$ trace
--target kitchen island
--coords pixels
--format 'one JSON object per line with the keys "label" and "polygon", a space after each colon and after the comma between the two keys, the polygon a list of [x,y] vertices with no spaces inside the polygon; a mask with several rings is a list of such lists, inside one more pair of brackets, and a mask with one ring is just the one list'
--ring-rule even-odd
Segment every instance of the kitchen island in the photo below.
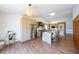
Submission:
{"label": "kitchen island", "polygon": [[46,42],[50,44],[53,42],[54,42],[58,39],[59,35],[59,30],[53,30],[55,31],[50,30],[46,30],[42,32],[42,41]]}

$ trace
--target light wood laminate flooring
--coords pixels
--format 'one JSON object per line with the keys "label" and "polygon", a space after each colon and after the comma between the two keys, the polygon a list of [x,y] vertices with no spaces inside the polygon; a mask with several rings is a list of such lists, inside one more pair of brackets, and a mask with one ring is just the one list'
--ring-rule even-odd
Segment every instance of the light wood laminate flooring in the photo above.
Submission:
{"label": "light wood laminate flooring", "polygon": [[73,43],[72,36],[68,35],[66,39],[66,41],[63,37],[59,37],[61,38],[59,39],[54,43],[50,44],[47,43],[42,41],[41,38],[38,38],[33,40],[27,41],[22,43],[20,42],[10,45],[5,46],[4,48],[0,50],[0,53],[3,54],[74,54],[79,53],[79,52],[75,47]]}

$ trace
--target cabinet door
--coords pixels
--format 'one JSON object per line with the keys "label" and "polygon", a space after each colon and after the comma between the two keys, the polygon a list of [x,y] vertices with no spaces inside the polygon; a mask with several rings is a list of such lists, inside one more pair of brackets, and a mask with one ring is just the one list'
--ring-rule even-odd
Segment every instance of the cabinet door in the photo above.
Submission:
{"label": "cabinet door", "polygon": [[21,40],[24,41],[30,40],[30,18],[26,17],[23,17],[21,20]]}

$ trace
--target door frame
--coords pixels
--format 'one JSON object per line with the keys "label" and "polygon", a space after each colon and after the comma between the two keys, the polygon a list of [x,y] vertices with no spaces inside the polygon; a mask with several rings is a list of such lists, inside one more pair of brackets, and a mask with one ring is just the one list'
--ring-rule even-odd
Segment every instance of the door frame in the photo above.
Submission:
{"label": "door frame", "polygon": [[58,22],[58,25],[61,24],[65,25],[64,26],[64,39],[66,39],[66,22]]}

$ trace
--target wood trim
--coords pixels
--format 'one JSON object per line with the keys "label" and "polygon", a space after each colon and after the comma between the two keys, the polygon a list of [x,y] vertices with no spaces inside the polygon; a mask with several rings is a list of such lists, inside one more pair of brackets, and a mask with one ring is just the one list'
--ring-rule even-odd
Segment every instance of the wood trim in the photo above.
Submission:
{"label": "wood trim", "polygon": [[66,40],[66,22],[64,24],[64,34],[65,36],[64,36]]}
{"label": "wood trim", "polygon": [[75,21],[79,16],[78,14],[74,19],[73,21]]}

